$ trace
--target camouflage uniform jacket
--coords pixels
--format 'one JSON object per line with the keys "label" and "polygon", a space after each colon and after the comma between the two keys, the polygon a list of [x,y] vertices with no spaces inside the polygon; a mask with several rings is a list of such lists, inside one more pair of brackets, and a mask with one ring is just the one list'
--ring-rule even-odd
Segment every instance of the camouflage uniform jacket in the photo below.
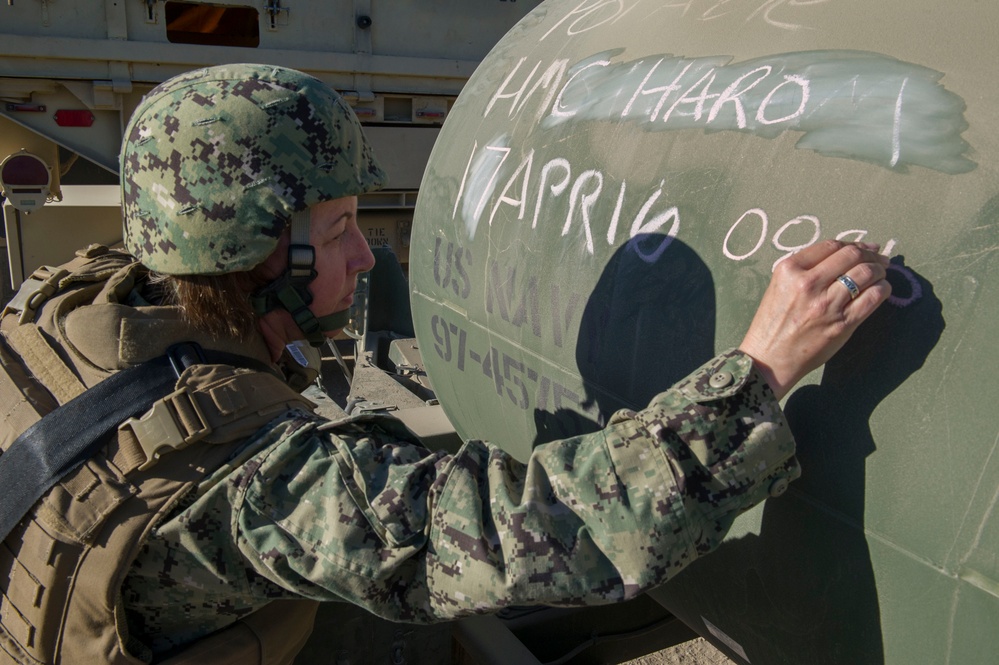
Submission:
{"label": "camouflage uniform jacket", "polygon": [[738,513],[783,490],[799,473],[791,436],[779,405],[748,357],[733,350],[715,358],[638,412],[619,411],[603,431],[539,445],[525,465],[481,440],[467,442],[455,456],[425,450],[394,418],[365,416],[332,423],[303,412],[288,412],[251,437],[233,462],[206,479],[149,539],[122,589],[132,629],[159,653],[227,624],[274,598],[296,596],[354,603],[390,620],[429,622],[521,604],[580,605],[626,600],[664,581],[719,544]]}

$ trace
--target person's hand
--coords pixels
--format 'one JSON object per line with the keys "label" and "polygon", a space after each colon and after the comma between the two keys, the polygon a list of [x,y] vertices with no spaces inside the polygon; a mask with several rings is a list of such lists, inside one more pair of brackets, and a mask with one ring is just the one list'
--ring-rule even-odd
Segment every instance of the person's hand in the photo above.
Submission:
{"label": "person's hand", "polygon": [[[753,358],[757,367],[767,379],[777,398],[781,399],[801,378],[827,361],[841,348],[857,328],[891,294],[891,285],[885,280],[888,257],[877,254],[878,245],[866,243],[851,243],[829,240],[808,247],[778,264],[748,331],[739,348]],[[850,288],[851,279],[857,292]]]}

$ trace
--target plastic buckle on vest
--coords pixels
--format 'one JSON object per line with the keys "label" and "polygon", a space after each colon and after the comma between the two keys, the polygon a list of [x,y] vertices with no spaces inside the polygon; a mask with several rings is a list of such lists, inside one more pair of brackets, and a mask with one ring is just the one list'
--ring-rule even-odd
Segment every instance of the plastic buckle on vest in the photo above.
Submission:
{"label": "plastic buckle on vest", "polygon": [[155,402],[151,409],[139,418],[131,418],[120,425],[119,429],[127,427],[131,429],[145,456],[145,460],[137,469],[144,470],[151,468],[164,454],[181,449],[201,439],[212,431],[201,409],[186,386]]}
{"label": "plastic buckle on vest", "polygon": [[49,266],[41,266],[33,272],[31,276],[23,282],[18,291],[3,309],[1,316],[5,316],[9,313],[19,313],[19,325],[32,321],[37,310],[43,303],[57,291],[61,280],[70,274],[68,270]]}

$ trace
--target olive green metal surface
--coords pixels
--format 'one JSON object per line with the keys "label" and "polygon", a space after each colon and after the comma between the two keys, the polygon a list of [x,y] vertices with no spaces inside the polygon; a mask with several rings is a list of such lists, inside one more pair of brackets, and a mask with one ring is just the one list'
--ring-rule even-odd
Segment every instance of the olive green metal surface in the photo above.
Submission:
{"label": "olive green metal surface", "polygon": [[836,357],[788,396],[784,407],[797,437],[804,474],[787,495],[742,515],[722,547],[652,595],[741,663],[999,663],[999,436],[996,326],[999,309],[999,4],[978,2],[799,0],[548,0],[510,31],[476,70],[445,123],[421,186],[410,251],[413,322],[434,389],[461,435],[492,440],[522,459],[537,442],[597,428],[619,407],[637,408],[715,353],[739,343],[777,261],[823,237],[877,241],[891,257],[894,294]]}

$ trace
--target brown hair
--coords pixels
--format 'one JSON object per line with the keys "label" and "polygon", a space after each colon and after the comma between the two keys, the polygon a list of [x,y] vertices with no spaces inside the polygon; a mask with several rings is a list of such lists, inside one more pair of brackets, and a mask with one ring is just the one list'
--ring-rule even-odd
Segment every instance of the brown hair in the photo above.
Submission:
{"label": "brown hair", "polygon": [[256,333],[258,316],[254,311],[250,301],[250,294],[270,283],[282,273],[287,263],[287,247],[290,240],[290,230],[287,225],[279,238],[277,247],[271,256],[250,270],[214,275],[167,275],[150,271],[149,284],[160,302],[180,307],[183,319],[197,329],[216,338],[231,337],[244,341]]}
{"label": "brown hair", "polygon": [[253,270],[249,272],[239,272],[216,275],[172,275],[150,274],[150,284],[160,289],[163,303],[179,306],[183,319],[197,329],[217,338],[232,337],[242,340],[249,338],[256,331],[257,317],[252,308],[249,298],[250,293],[264,284],[265,280]]}

